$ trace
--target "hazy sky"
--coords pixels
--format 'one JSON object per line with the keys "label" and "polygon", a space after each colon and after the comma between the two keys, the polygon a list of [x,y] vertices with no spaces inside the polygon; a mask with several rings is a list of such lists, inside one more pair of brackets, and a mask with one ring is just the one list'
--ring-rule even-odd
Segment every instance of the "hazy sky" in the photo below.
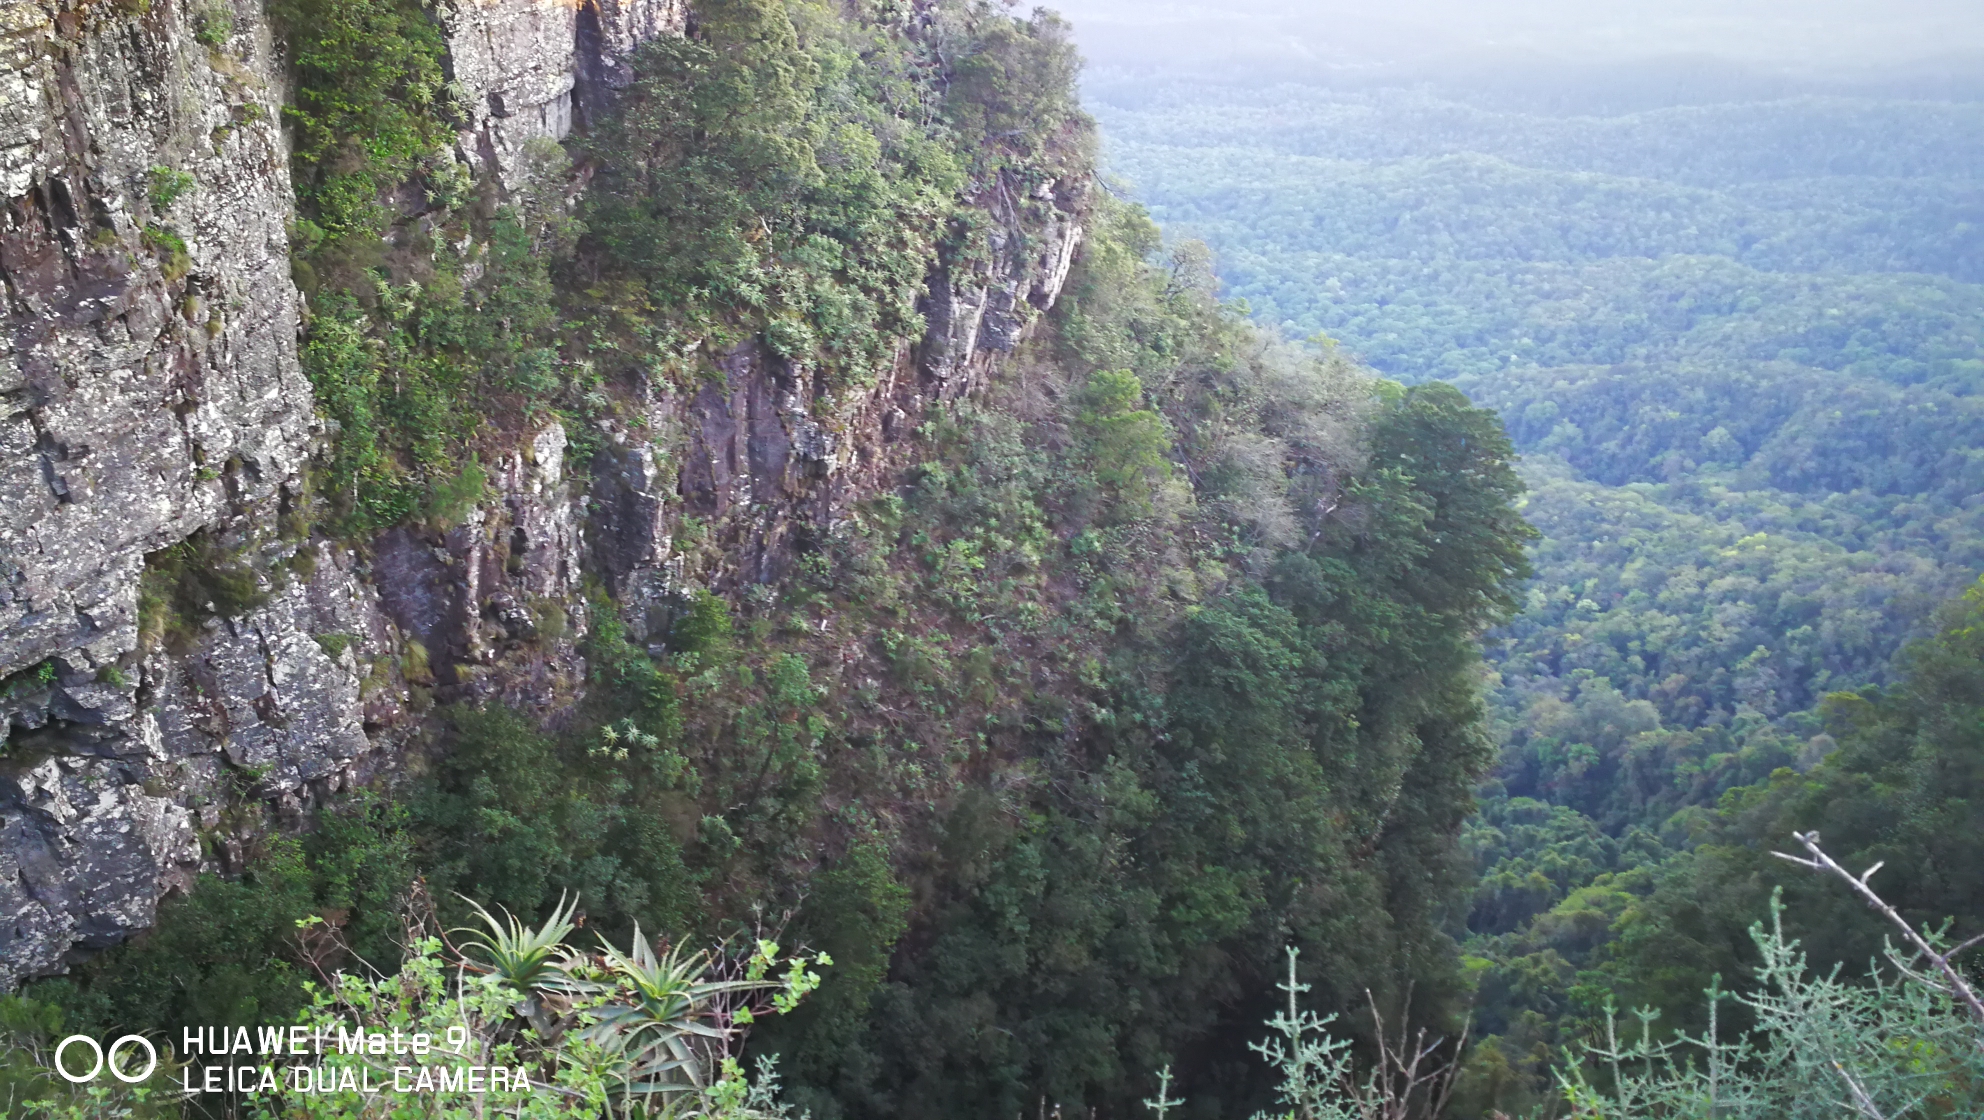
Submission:
{"label": "hazy sky", "polygon": [[1560,57],[1591,60],[1676,53],[1719,56],[1772,66],[1830,69],[1984,51],[1984,0],[1360,0],[1230,0],[1060,0],[1049,3],[1073,20],[1085,51],[1096,65],[1176,64],[1311,60],[1322,65],[1351,66],[1420,61],[1443,55],[1536,50]]}

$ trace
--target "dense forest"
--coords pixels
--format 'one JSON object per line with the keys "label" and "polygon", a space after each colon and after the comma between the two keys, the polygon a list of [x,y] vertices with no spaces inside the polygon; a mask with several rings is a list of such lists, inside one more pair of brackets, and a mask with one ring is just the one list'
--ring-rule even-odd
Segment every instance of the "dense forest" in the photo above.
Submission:
{"label": "dense forest", "polygon": [[1524,516],[1541,531],[1521,615],[1485,638],[1500,760],[1465,837],[1479,876],[1464,937],[1481,1043],[1460,1115],[1562,1107],[1550,1068],[1595,1029],[1607,1001],[1662,1009],[1661,1030],[1700,1031],[1710,977],[1740,985],[1759,961],[1745,929],[1764,914],[1772,883],[1791,885],[1787,924],[1820,960],[1860,967],[1880,946],[1878,930],[1771,857],[1797,828],[1823,827],[1863,864],[1886,857],[1897,899],[1914,918],[1978,931],[1975,855],[1945,845],[1972,829],[1978,740],[1957,713],[1978,700],[1965,623],[1946,620],[1948,644],[1906,645],[1937,630],[1936,610],[1984,569],[1984,241],[1980,116],[1974,104],[1827,96],[1649,107],[1600,117],[1517,106],[1451,78],[1437,89],[1225,86],[1111,72],[1088,80],[1112,168],[1176,238],[1202,238],[1227,292],[1282,329],[1411,384],[1447,380],[1502,417],[1523,460]]}

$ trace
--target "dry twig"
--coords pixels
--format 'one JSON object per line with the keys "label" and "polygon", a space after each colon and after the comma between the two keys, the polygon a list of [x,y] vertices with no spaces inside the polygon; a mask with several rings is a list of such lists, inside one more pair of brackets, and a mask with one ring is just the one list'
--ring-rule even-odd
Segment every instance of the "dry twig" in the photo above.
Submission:
{"label": "dry twig", "polygon": [[[1778,858],[1821,872],[1829,872],[1844,880],[1869,907],[1882,915],[1899,930],[1914,948],[1942,977],[1945,983],[1937,986],[1948,992],[1966,1007],[1972,1018],[1980,1027],[1984,1027],[1984,1002],[1956,967],[1952,960],[1958,953],[1984,940],[1984,935],[1972,938],[1941,954],[1888,903],[1873,891],[1868,881],[1884,864],[1877,862],[1856,878],[1820,847],[1818,832],[1793,833],[1793,837],[1810,853],[1810,859],[1773,851]],[[1980,1037],[1979,1048],[1984,1050],[1984,1037]]]}
{"label": "dry twig", "polygon": [[[1365,1111],[1383,1120],[1409,1120],[1414,1116],[1438,1117],[1444,1113],[1462,1070],[1458,1057],[1464,1052],[1471,1023],[1464,1027],[1448,1059],[1435,1058],[1447,1041],[1443,1038],[1427,1039],[1427,1030],[1422,1026],[1414,1036],[1402,1020],[1396,1042],[1388,1038],[1379,1008],[1369,988],[1366,992],[1380,1054],[1373,1084],[1379,1095],[1377,1100],[1366,1104]],[[1425,1102],[1422,1110],[1413,1110],[1414,1099]],[[1405,1001],[1410,1004],[1410,986]]]}

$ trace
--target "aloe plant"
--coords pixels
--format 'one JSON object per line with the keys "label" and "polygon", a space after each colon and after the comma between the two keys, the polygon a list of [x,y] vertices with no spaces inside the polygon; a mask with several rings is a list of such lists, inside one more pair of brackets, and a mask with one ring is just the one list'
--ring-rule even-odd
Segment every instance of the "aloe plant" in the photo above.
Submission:
{"label": "aloe plant", "polygon": [[527,998],[540,992],[571,993],[577,985],[571,969],[576,955],[563,939],[576,929],[577,896],[567,899],[563,894],[553,913],[542,925],[532,928],[504,908],[502,922],[481,905],[464,897],[488,928],[488,932],[471,931],[468,948],[480,948],[487,956],[487,969]]}
{"label": "aloe plant", "polygon": [[625,951],[603,942],[603,960],[619,991],[613,1000],[592,1010],[598,1019],[584,1036],[618,1058],[628,1093],[699,1092],[708,1089],[741,1023],[723,1007],[726,995],[779,988],[783,982],[757,974],[738,979],[710,979],[711,955],[702,951],[690,953],[676,946],[657,956],[636,926],[631,946]]}
{"label": "aloe plant", "polygon": [[576,928],[577,898],[562,897],[548,919],[533,928],[500,906],[501,918],[466,898],[486,929],[468,931],[466,962],[518,994],[511,1008],[526,1019],[546,1043],[557,1046],[567,1034],[593,1056],[585,1064],[615,1085],[616,1108],[630,1116],[685,1117],[709,1114],[712,1101],[743,1115],[762,1105],[729,1100],[740,1093],[761,1095],[765,1090],[743,1076],[733,1053],[755,1010],[784,1013],[820,983],[810,966],[831,963],[825,954],[782,958],[776,941],[757,940],[747,958],[674,946],[658,954],[637,926],[625,951],[602,938],[597,956],[575,950],[564,941]]}
{"label": "aloe plant", "polygon": [[471,931],[465,949],[480,949],[487,962],[466,961],[480,967],[519,994],[512,1009],[527,1020],[544,1040],[554,1044],[572,1023],[573,1001],[596,990],[583,976],[591,969],[586,958],[563,941],[576,927],[577,896],[568,901],[562,893],[559,903],[545,923],[532,928],[505,909],[501,921],[479,904],[465,898],[487,927],[487,931]]}

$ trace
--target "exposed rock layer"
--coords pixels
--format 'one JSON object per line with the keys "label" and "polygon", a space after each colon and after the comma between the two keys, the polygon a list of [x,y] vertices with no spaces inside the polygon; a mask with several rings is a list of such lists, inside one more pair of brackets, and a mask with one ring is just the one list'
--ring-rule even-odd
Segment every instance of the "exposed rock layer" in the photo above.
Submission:
{"label": "exposed rock layer", "polygon": [[459,0],[441,16],[449,47],[450,77],[456,82],[469,122],[458,142],[458,152],[476,171],[493,170],[507,177],[515,172],[524,146],[534,138],[564,139],[584,113],[599,111],[611,91],[630,82],[629,58],[640,43],[661,35],[681,33],[688,15],[684,0],[590,0],[582,5],[563,0]]}
{"label": "exposed rock layer", "polygon": [[[146,555],[207,527],[241,537],[274,520],[285,486],[294,486],[317,424],[297,358],[298,299],[290,282],[285,227],[292,201],[277,114],[276,68],[265,20],[245,17],[221,45],[200,45],[181,6],[55,3],[8,4],[4,96],[0,103],[0,268],[6,288],[5,361],[0,364],[0,673],[20,673],[5,700],[12,728],[0,784],[0,982],[57,967],[72,944],[104,946],[151,922],[160,892],[183,877],[198,855],[186,790],[174,783],[157,700],[136,687],[138,581]],[[288,664],[283,676],[307,675],[308,665]]]}

